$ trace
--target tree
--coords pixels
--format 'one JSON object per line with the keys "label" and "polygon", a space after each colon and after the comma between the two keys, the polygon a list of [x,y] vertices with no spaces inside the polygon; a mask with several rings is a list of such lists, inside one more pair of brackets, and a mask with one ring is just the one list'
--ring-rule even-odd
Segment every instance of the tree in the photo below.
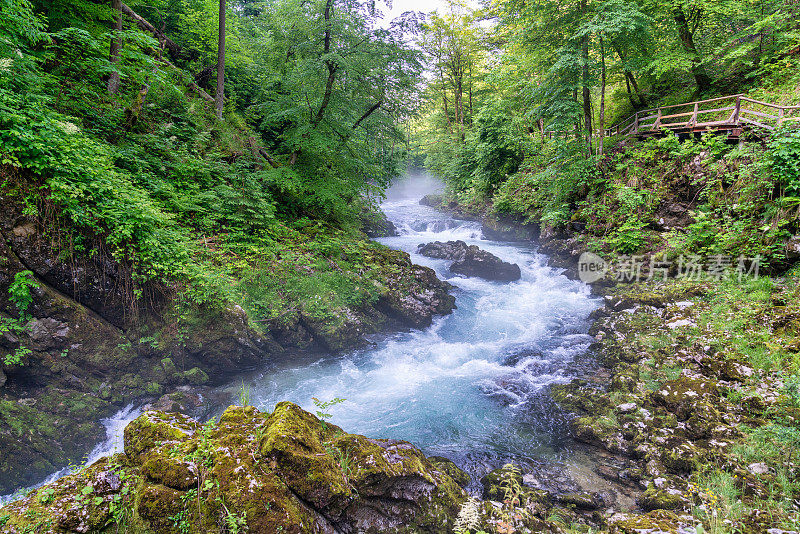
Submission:
{"label": "tree", "polygon": [[424,25],[420,45],[428,56],[428,63],[437,76],[437,84],[429,86],[432,90],[440,94],[437,99],[441,98],[448,131],[457,131],[460,138],[464,141],[465,129],[472,121],[474,92],[476,75],[476,66],[480,61],[480,49],[481,30],[477,24],[477,13],[451,0],[448,5],[448,12],[443,15],[434,12],[428,23]]}
{"label": "tree", "polygon": [[219,19],[218,42],[217,67],[215,102],[216,115],[218,119],[222,118],[224,103],[225,66],[226,17],[226,0],[219,0]]}
{"label": "tree", "polygon": [[[122,35],[123,21],[122,4],[121,0],[111,0],[112,8],[116,14],[115,21],[114,32],[112,36],[110,48],[109,59],[112,64],[119,63],[120,51],[122,44]],[[120,82],[120,74],[118,70],[114,69],[109,76],[108,85],[108,91],[111,95],[118,93]]]}
{"label": "tree", "polygon": [[[706,93],[710,88],[711,82],[694,41],[694,31],[689,26],[689,22],[681,2],[676,2],[672,7],[672,13],[683,48],[690,58],[691,64],[691,71],[693,75],[700,93]],[[692,18],[698,19],[703,16],[701,8],[694,8]],[[695,22],[692,27],[696,28],[699,22]]]}

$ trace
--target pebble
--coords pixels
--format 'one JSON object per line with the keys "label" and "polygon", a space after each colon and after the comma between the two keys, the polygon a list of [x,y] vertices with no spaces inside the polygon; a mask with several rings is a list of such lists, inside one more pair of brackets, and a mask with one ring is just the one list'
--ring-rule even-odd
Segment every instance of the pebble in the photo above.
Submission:
{"label": "pebble", "polygon": [[755,463],[749,464],[747,469],[751,474],[758,475],[763,475],[769,472],[768,466],[764,463],[760,462],[761,463]]}

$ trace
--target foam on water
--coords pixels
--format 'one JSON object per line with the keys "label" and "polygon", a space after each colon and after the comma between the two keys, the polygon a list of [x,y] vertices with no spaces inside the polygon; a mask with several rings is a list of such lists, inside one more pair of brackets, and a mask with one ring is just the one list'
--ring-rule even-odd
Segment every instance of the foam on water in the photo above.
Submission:
{"label": "foam on water", "polygon": [[[330,409],[333,422],[349,432],[411,441],[429,454],[446,455],[473,476],[473,485],[484,471],[512,460],[522,463],[558,459],[565,443],[566,431],[550,402],[541,393],[547,385],[568,381],[575,371],[575,358],[586,351],[592,339],[586,334],[588,314],[598,305],[585,285],[571,280],[545,265],[545,259],[528,246],[482,240],[480,223],[455,219],[418,203],[423,194],[440,191],[442,184],[425,175],[402,180],[390,189],[383,209],[399,230],[400,236],[380,239],[385,245],[411,253],[413,262],[433,268],[439,277],[453,284],[458,308],[450,315],[436,319],[431,327],[375,339],[373,347],[339,356],[320,355],[315,359],[276,364],[254,375],[250,381],[251,403],[270,412],[277,402],[288,400],[314,412],[313,397],[324,400],[341,397],[347,401]],[[520,266],[522,279],[509,285],[453,275],[448,270],[450,261],[425,258],[416,253],[419,243],[461,239]],[[104,421],[108,438],[88,456],[88,463],[122,448],[122,430],[141,410],[131,405]],[[70,472],[67,468],[52,475],[44,484]],[[223,389],[237,391],[242,383],[239,379]]]}
{"label": "foam on water", "polygon": [[[337,357],[323,356],[312,365],[305,364],[264,371],[252,383],[251,398],[263,410],[272,410],[276,403],[288,399],[314,412],[312,397],[327,400],[338,396],[348,400],[330,409],[333,422],[348,431],[374,436],[409,440],[429,453],[447,455],[473,474],[479,474],[485,466],[503,459],[554,457],[560,452],[562,436],[553,435],[552,418],[533,401],[546,385],[570,380],[575,357],[585,352],[592,339],[586,333],[588,314],[598,305],[585,285],[571,280],[545,265],[545,259],[528,246],[483,240],[478,222],[457,220],[418,203],[421,197],[440,185],[426,177],[404,181],[392,189],[382,207],[401,235],[380,240],[384,245],[411,253],[413,262],[436,269],[437,275],[454,285],[458,308],[450,315],[436,319],[429,329],[399,333],[376,341],[374,347]],[[415,253],[421,243],[459,239],[475,245],[521,267],[522,277],[518,282],[503,284],[453,275],[448,270],[450,261],[425,258]]]}

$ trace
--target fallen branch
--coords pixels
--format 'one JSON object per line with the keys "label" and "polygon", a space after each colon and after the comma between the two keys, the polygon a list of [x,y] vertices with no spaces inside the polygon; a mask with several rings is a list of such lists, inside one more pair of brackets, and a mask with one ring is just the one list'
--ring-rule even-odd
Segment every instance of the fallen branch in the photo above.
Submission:
{"label": "fallen branch", "polygon": [[282,166],[272,158],[264,148],[259,145],[253,136],[249,136],[248,139],[248,143],[254,156],[260,156],[264,158],[273,168],[277,168]]}
{"label": "fallen branch", "polygon": [[214,98],[206,92],[193,81],[189,80],[192,77],[187,73],[179,68],[165,58],[162,57],[158,59],[176,71],[185,78],[187,78],[187,87],[193,91],[206,101],[213,103],[216,102]]}
{"label": "fallen branch", "polygon": [[120,10],[134,20],[140,28],[153,34],[159,41],[159,42],[169,50],[171,56],[175,59],[181,54],[181,47],[167,37],[163,32],[159,30],[146,20],[135,12],[128,6],[124,3],[120,3]]}

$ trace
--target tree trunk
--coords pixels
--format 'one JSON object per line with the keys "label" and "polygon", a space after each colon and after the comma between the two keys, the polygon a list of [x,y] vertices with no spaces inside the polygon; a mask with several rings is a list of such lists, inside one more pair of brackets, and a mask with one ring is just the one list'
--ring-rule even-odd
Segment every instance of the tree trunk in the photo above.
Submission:
{"label": "tree trunk", "polygon": [[606,67],[604,41],[602,34],[600,40],[601,68],[601,95],[599,115],[599,128],[600,132],[598,148],[598,155],[602,157],[604,148],[603,144],[605,132],[604,133],[605,117],[605,103],[606,81]]}
{"label": "tree trunk", "polygon": [[632,72],[626,70],[625,73],[626,79],[629,80],[632,87],[639,100],[639,104],[642,108],[646,108],[648,104],[645,97],[639,88],[638,84]]}
{"label": "tree trunk", "polygon": [[[575,140],[580,139],[581,135],[581,122],[580,118],[576,121],[575,126]],[[577,104],[578,102],[578,91],[576,87],[575,89],[573,89],[573,99]]]}
{"label": "tree trunk", "polygon": [[[588,34],[582,38],[581,49],[581,61],[582,71],[581,75],[582,81],[582,88],[584,123],[587,141],[591,153],[592,134],[591,97],[589,83],[589,36]],[[587,7],[587,0],[581,0],[580,7],[582,15],[586,13]]]}
{"label": "tree trunk", "polygon": [[[121,8],[121,0],[111,0],[112,9],[115,11],[116,15],[114,31],[111,41],[109,59],[111,64],[113,65],[119,62],[122,43],[123,14]],[[118,92],[120,84],[120,72],[115,68],[111,73],[108,80],[108,92],[113,95]]]}
{"label": "tree trunk", "polygon": [[705,93],[710,89],[711,81],[703,65],[693,39],[693,34],[689,28],[687,19],[682,7],[679,5],[673,10],[673,16],[677,26],[680,39],[684,49],[691,57],[692,62],[692,66],[691,70],[696,82],[699,93]]}
{"label": "tree trunk", "polygon": [[[641,92],[637,83],[635,77],[631,71],[625,67],[625,56],[619,46],[612,42],[612,47],[617,54],[622,65],[626,84],[627,96],[631,104],[634,109],[647,107],[647,100]],[[633,97],[634,93],[638,99],[638,103],[634,101]]]}
{"label": "tree trunk", "polygon": [[219,20],[218,43],[218,54],[217,77],[215,101],[216,115],[218,119],[222,118],[224,103],[224,79],[225,57],[225,45],[226,27],[225,22],[226,0],[219,0]]}
{"label": "tree trunk", "polygon": [[469,69],[469,78],[468,91],[470,119],[470,124],[474,123],[473,122],[473,113],[474,115],[473,108],[473,66],[470,58]]}
{"label": "tree trunk", "polygon": [[159,30],[142,17],[133,11],[130,7],[123,3],[120,3],[120,8],[122,12],[132,18],[140,28],[153,34],[158,39],[162,46],[168,49],[173,59],[174,60],[178,58],[182,48],[168,38]]}
{"label": "tree trunk", "polygon": [[439,69],[442,86],[442,96],[443,100],[444,112],[447,124],[448,129],[448,133],[452,133],[452,126],[451,121],[449,115],[448,103],[446,91],[447,90],[447,86],[443,72],[443,71],[440,65]]}

